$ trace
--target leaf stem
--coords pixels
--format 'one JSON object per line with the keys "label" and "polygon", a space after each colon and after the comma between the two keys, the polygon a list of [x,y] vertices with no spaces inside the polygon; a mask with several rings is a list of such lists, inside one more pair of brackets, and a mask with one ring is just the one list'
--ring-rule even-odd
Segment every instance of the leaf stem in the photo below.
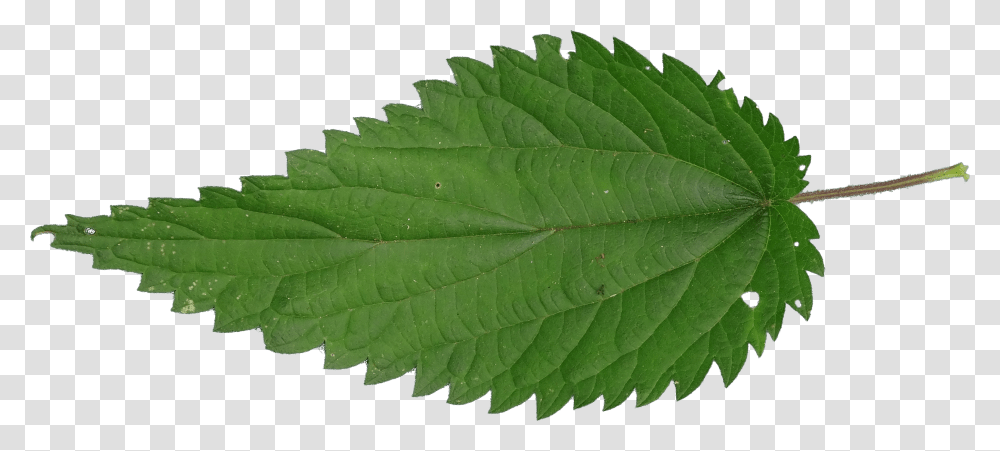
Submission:
{"label": "leaf stem", "polygon": [[966,172],[969,166],[959,163],[950,167],[938,169],[919,174],[911,175],[894,180],[831,189],[803,192],[793,197],[788,201],[794,204],[805,202],[819,201],[836,198],[851,197],[890,191],[950,178],[962,177],[968,182],[969,176]]}

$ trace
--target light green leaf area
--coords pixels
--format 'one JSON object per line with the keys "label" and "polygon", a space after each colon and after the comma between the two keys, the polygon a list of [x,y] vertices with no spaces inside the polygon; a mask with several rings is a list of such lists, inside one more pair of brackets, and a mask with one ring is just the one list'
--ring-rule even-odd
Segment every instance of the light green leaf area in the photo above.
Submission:
{"label": "light green leaf area", "polygon": [[[415,83],[423,108],[392,104],[384,107],[389,122],[357,117],[360,135],[326,129],[326,152],[304,149],[287,152],[288,176],[243,176],[242,191],[221,187],[202,187],[200,200],[151,198],[148,207],[113,206],[110,215],[85,218],[67,214],[68,224],[39,226],[31,234],[54,233],[52,247],[93,254],[95,267],[142,273],[139,291],[175,293],[175,312],[192,313],[215,309],[215,331],[228,332],[260,328],[267,348],[280,353],[299,353],[322,346],[326,368],[341,369],[367,362],[366,384],[388,381],[416,369],[414,396],[424,396],[449,385],[448,402],[462,405],[491,392],[491,412],[506,411],[536,396],[538,418],[550,416],[572,400],[580,408],[603,396],[605,410],[620,404],[635,390],[640,407],[659,398],[673,380],[678,400],[697,389],[714,361],[728,386],[746,363],[749,345],[762,354],[767,334],[778,336],[786,305],[808,319],[813,295],[807,271],[823,276],[823,261],[810,240],[820,237],[815,226],[789,199],[804,188],[809,156],[800,156],[796,137],[786,140],[778,118],[769,114],[766,125],[755,102],[718,88],[721,72],[708,85],[694,69],[664,54],[661,71],[632,47],[616,39],[613,53],[591,38],[574,32],[575,51],[563,58],[557,36],[535,35],[537,59],[506,47],[493,47],[494,67],[467,57],[449,58],[457,84],[429,79]],[[760,296],[752,309],[740,297],[751,290]]]}

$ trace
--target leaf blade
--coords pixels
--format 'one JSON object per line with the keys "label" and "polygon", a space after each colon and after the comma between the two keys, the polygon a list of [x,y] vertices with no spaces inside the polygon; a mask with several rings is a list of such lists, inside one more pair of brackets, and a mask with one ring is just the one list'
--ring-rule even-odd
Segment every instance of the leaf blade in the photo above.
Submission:
{"label": "leaf blade", "polygon": [[[577,408],[604,396],[606,410],[619,405],[635,390],[639,406],[657,399],[674,380],[679,400],[697,388],[715,361],[727,386],[735,380],[752,345],[760,355],[767,334],[777,337],[786,304],[808,319],[812,301],[808,271],[823,276],[823,261],[809,241],[819,236],[813,223],[787,199],[802,190],[809,156],[799,156],[796,137],[786,140],[779,119],[769,114],[767,125],[752,99],[739,105],[732,90],[720,90],[721,72],[709,83],[682,62],[664,55],[662,72],[626,43],[614,39],[614,54],[588,36],[573,32],[576,51],[564,60],[557,36],[536,35],[537,60],[507,47],[493,46],[494,67],[466,58],[449,58],[457,83],[427,80],[415,84],[423,106],[386,105],[387,122],[358,117],[359,135],[326,129],[326,153],[302,148],[287,153],[288,176],[242,176],[242,189],[202,187],[200,199],[150,199],[149,207],[113,206],[111,216],[84,218],[67,215],[67,226],[43,225],[31,233],[54,233],[52,247],[94,254],[94,266],[142,273],[140,291],[175,292],[174,310],[185,314],[216,309],[215,331],[262,330],[267,350],[294,354],[323,346],[325,368],[346,368],[367,360],[366,383],[383,383],[416,368],[415,397],[450,385],[448,402],[467,403],[491,391],[491,413],[509,410],[536,394],[539,419],[557,412],[573,398]],[[751,288],[761,295],[757,308],[738,301]]]}

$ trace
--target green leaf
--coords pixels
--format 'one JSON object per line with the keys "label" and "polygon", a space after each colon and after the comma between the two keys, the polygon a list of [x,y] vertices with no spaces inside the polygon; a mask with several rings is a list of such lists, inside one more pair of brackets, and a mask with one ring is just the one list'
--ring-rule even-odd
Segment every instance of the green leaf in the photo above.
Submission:
{"label": "green leaf", "polygon": [[[294,354],[323,346],[326,368],[339,369],[367,362],[366,384],[384,382],[416,369],[415,397],[449,386],[449,403],[468,403],[491,391],[491,412],[507,411],[535,395],[539,419],[553,414],[573,399],[577,408],[603,397],[605,409],[619,405],[634,391],[641,406],[656,400],[675,381],[678,400],[697,389],[714,361],[728,386],[742,369],[750,346],[762,354],[767,334],[778,336],[786,304],[807,319],[813,302],[808,271],[823,276],[823,261],[810,240],[820,237],[815,226],[789,199],[805,187],[803,167],[810,163],[772,114],[766,120],[750,98],[739,103],[732,90],[720,90],[721,72],[709,83],[684,63],[664,54],[661,70],[617,38],[612,52],[584,34],[572,33],[576,50],[563,59],[557,36],[535,35],[537,59],[507,47],[493,47],[494,67],[462,56],[449,59],[457,84],[429,79],[415,83],[423,108],[395,104],[384,107],[389,122],[357,117],[360,135],[327,129],[326,153],[302,148],[287,153],[288,176],[243,176],[241,189],[202,187],[200,200],[151,198],[148,207],[113,206],[110,216],[82,217],[67,215],[67,225],[44,225],[30,234],[53,233],[52,247],[92,254],[95,268],[142,273],[139,291],[175,293],[174,312],[192,313],[215,309],[215,331],[229,332],[260,328],[268,350]],[[739,299],[748,290],[760,294],[753,309]]]}

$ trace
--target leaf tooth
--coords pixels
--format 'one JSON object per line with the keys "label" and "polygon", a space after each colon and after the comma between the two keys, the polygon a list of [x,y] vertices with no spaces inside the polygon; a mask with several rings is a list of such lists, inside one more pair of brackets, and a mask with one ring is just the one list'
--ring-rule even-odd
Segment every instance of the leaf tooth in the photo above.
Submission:
{"label": "leaf tooth", "polygon": [[705,359],[699,367],[695,367],[689,373],[678,373],[678,375],[682,374],[686,375],[684,379],[676,381],[677,391],[676,396],[677,401],[684,399],[696,390],[700,386],[708,372],[713,362],[713,359]]}
{"label": "leaf tooth", "polygon": [[594,402],[598,398],[602,391],[603,387],[599,382],[598,375],[593,375],[576,383],[576,389],[574,393],[574,409],[578,409],[586,406]]}
{"label": "leaf tooth", "polygon": [[607,69],[609,63],[614,62],[614,57],[611,52],[598,41],[584,34],[575,31],[571,31],[571,35],[575,45],[576,50],[575,54],[582,61],[598,69]]}
{"label": "leaf tooth", "polygon": [[174,277],[177,273],[160,267],[150,266],[142,273],[139,285],[137,289],[139,291],[154,293],[168,293],[176,290],[177,285],[174,281]]}
{"label": "leaf tooth", "polygon": [[383,366],[377,365],[370,359],[368,360],[364,384],[371,385],[377,384],[398,378],[412,370],[416,367],[419,353],[413,353],[402,358],[392,361],[389,365]]}
{"label": "leaf tooth", "polygon": [[[758,303],[756,308],[751,309],[745,302],[737,300],[730,308],[720,322],[713,327],[709,334],[709,353],[722,374],[724,384],[727,386],[734,380],[745,363],[748,352],[748,343],[755,330],[755,319],[758,309],[763,306]],[[774,274],[765,274],[764,278],[773,279]],[[770,293],[761,294],[762,299]],[[777,303],[770,299],[772,305]],[[761,268],[758,264],[758,273]],[[755,277],[759,274],[755,273]]]}
{"label": "leaf tooth", "polygon": [[413,397],[430,395],[447,385],[451,379],[451,374],[448,369],[447,364],[456,346],[455,342],[450,342],[434,347],[421,349],[416,367]]}
{"label": "leaf tooth", "polygon": [[176,313],[191,314],[200,313],[212,309],[215,303],[210,300],[201,298],[197,298],[190,296],[187,292],[178,290],[174,296],[174,301],[170,310]]}
{"label": "leaf tooth", "polygon": [[630,379],[626,383],[621,390],[616,390],[616,393],[605,393],[604,398],[604,404],[602,407],[602,411],[607,411],[616,407],[625,402],[632,393],[634,391],[636,383]]}
{"label": "leaf tooth", "polygon": [[668,370],[656,380],[652,382],[645,381],[641,381],[636,384],[636,391],[637,395],[636,406],[638,408],[649,404],[661,398],[668,388],[673,380],[675,375],[672,370]]}
{"label": "leaf tooth", "polygon": [[[476,354],[476,345],[475,340],[467,340],[456,343],[447,361],[447,369],[451,376],[451,388],[449,392],[449,399],[458,398],[460,393],[457,392],[468,389],[465,378],[474,361]],[[455,385],[462,385],[464,388],[455,389]]]}
{"label": "leaf tooth", "polygon": [[508,64],[530,74],[535,77],[539,77],[539,72],[537,62],[529,56],[515,49],[504,46],[490,46],[494,59],[494,69],[499,71],[499,67],[503,64]]}
{"label": "leaf tooth", "polygon": [[426,95],[431,92],[437,92],[446,94],[450,96],[460,97],[464,97],[461,89],[457,84],[443,80],[434,79],[418,80],[413,84],[421,100],[422,109],[428,117],[433,118],[438,113],[435,109],[436,104]]}
{"label": "leaf tooth", "polygon": [[383,142],[383,137],[391,126],[386,122],[374,118],[366,117],[355,117],[354,119],[359,131],[363,145],[367,147],[397,147],[395,146],[388,146],[386,142]]}
{"label": "leaf tooth", "polygon": [[510,372],[506,372],[494,378],[491,383],[491,393],[489,413],[500,413],[511,409],[526,402],[536,390],[538,384],[533,384],[521,387],[516,386]]}
{"label": "leaf tooth", "polygon": [[448,404],[458,405],[467,404],[476,400],[482,397],[489,392],[491,385],[489,381],[484,382],[480,381],[474,381],[472,386],[464,380],[457,382],[453,381],[450,387],[449,394],[447,400]]}
{"label": "leaf tooth", "polygon": [[365,348],[355,349],[350,349],[347,347],[344,339],[333,340],[327,339],[324,343],[324,369],[347,369],[364,362],[367,358],[367,352]]}
{"label": "leaf tooth", "polygon": [[535,44],[536,48],[543,47],[550,50],[553,50],[558,53],[561,46],[562,39],[556,36],[547,34],[541,34],[533,36],[533,41]]}
{"label": "leaf tooth", "polygon": [[113,205],[109,208],[111,212],[110,217],[115,220],[119,221],[136,219],[140,217],[145,217],[146,209],[142,207],[127,205]]}
{"label": "leaf tooth", "polygon": [[193,199],[183,198],[150,197],[148,202],[149,204],[147,208],[151,209],[155,207],[196,207],[200,206],[198,201]]}
{"label": "leaf tooth", "polygon": [[257,184],[255,180],[249,176],[240,176],[241,186],[241,192],[244,194],[251,194],[256,192],[261,191],[261,187]]}
{"label": "leaf tooth", "polygon": [[716,355],[716,363],[720,370],[725,387],[729,387],[738,375],[744,366],[749,353],[748,345],[745,343],[741,346],[737,346],[730,349],[728,353],[721,353]]}
{"label": "leaf tooth", "polygon": [[552,415],[562,409],[569,401],[573,395],[573,385],[566,382],[561,372],[555,371],[549,375],[537,384],[536,395],[536,419],[541,420]]}
{"label": "leaf tooth", "polygon": [[784,132],[783,127],[780,121],[773,113],[769,113],[767,122],[762,130],[760,135],[769,148],[773,145],[784,141]]}
{"label": "leaf tooth", "polygon": [[412,118],[417,118],[426,117],[426,113],[420,108],[406,104],[400,103],[389,103],[382,107],[383,110],[386,114],[388,123],[392,125],[402,125],[397,122],[406,120]]}
{"label": "leaf tooth", "polygon": [[260,312],[261,322],[261,328],[264,338],[265,348],[277,353],[301,353],[319,347],[323,342],[323,336],[319,318],[295,317],[282,315],[269,308]]}
{"label": "leaf tooth", "polygon": [[716,74],[712,80],[707,86],[707,88],[719,89],[718,85],[725,79],[725,75],[723,74],[721,70],[717,70]]}
{"label": "leaf tooth", "polygon": [[613,37],[614,57],[616,62],[639,70],[648,76],[653,75],[660,76],[660,71],[641,53],[628,44],[616,37]]}
{"label": "leaf tooth", "polygon": [[199,188],[200,199],[199,200],[200,206],[208,208],[234,208],[238,207],[238,200],[242,198],[242,193],[231,188],[218,186],[205,186]]}
{"label": "leaf tooth", "polygon": [[297,149],[286,153],[286,170],[292,185],[295,189],[318,190],[334,188],[343,185],[339,180],[329,166],[327,154],[311,149]]}
{"label": "leaf tooth", "polygon": [[735,114],[739,115],[740,109],[740,105],[733,88],[729,88],[724,90],[720,90],[725,101],[725,105],[729,107]]}
{"label": "leaf tooth", "polygon": [[663,54],[662,61],[663,72],[660,80],[656,80],[657,76],[652,70],[644,71],[653,81],[657,83],[664,92],[675,99],[708,125],[715,126],[716,122],[714,115],[704,93],[706,86],[704,79],[690,67],[669,55]]}
{"label": "leaf tooth", "polygon": [[[691,83],[700,91],[704,92],[707,87],[706,83],[702,76],[692,68],[674,57],[664,53],[662,56],[662,60],[663,72],[666,77],[669,72],[667,68],[669,65],[678,71]],[[709,121],[710,125],[715,122]],[[721,75],[721,71],[717,74]]]}
{"label": "leaf tooth", "polygon": [[279,175],[268,175],[264,176],[240,176],[243,194],[247,194],[260,191],[273,190],[283,190],[292,189],[291,182],[287,176]]}
{"label": "leaf tooth", "polygon": [[772,341],[777,339],[783,324],[783,318],[786,310],[783,306],[788,304],[786,303],[777,309],[775,317],[773,323],[769,325],[768,329],[768,333],[771,337]]}
{"label": "leaf tooth", "polygon": [[326,140],[325,143],[325,149],[327,154],[337,151],[342,145],[355,146],[360,146],[361,144],[359,135],[346,131],[334,129],[325,129],[323,132]]}
{"label": "leaf tooth", "polygon": [[455,77],[456,83],[460,88],[463,95],[469,98],[491,96],[499,96],[499,79],[494,69],[485,63],[472,58],[464,57],[453,57],[446,60],[448,64],[451,68]]}
{"label": "leaf tooth", "polygon": [[597,375],[599,385],[604,398],[604,410],[608,410],[624,402],[634,389],[635,384],[631,377],[638,362],[638,348],[619,357],[616,361],[600,372]]}
{"label": "leaf tooth", "polygon": [[676,396],[678,401],[686,397],[698,388],[709,370],[713,361],[712,356],[709,352],[710,333],[705,333],[682,354],[676,361],[674,365],[676,375],[674,379],[676,384],[677,390]]}
{"label": "leaf tooth", "polygon": [[[752,130],[757,134],[760,135],[764,127],[763,122],[763,117],[761,112],[755,101],[744,95],[742,106],[739,111],[740,116],[750,125]],[[765,147],[767,147],[769,143],[764,142]]]}
{"label": "leaf tooth", "polygon": [[564,89],[569,89],[568,63],[562,56],[560,52],[561,38],[554,36],[542,34],[534,36],[534,40],[536,49],[536,64],[538,68],[538,76]]}
{"label": "leaf tooth", "polygon": [[85,217],[71,214],[65,214],[67,221],[67,226],[76,226],[81,225],[81,223],[89,219]]}

